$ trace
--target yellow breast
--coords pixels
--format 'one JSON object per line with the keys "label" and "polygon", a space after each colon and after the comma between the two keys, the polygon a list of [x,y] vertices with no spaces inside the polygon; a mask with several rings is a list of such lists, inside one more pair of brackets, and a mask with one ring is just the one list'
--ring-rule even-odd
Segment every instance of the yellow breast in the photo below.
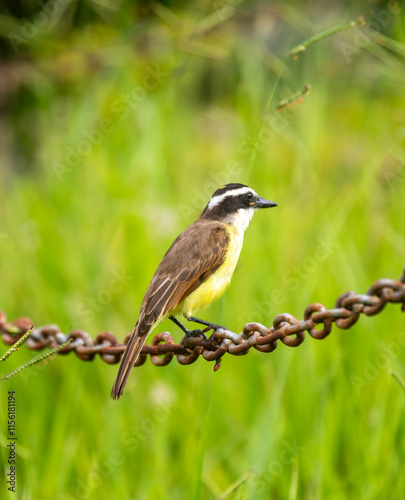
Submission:
{"label": "yellow breast", "polygon": [[227,224],[226,228],[229,238],[229,243],[223,264],[203,283],[182,302],[177,308],[176,313],[181,313],[187,316],[193,315],[197,311],[209,305],[215,300],[221,296],[230,282],[232,276],[234,271],[242,248],[243,240],[243,231],[238,230],[238,228]]}

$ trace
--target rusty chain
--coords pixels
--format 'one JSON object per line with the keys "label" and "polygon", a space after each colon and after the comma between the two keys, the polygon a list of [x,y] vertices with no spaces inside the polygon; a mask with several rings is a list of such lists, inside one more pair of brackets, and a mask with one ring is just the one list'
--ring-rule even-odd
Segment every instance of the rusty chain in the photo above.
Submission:
{"label": "rusty chain", "polygon": [[[274,318],[272,327],[268,328],[258,323],[247,323],[240,334],[223,329],[216,330],[209,341],[201,336],[188,338],[184,337],[179,344],[175,344],[169,332],[163,332],[154,336],[150,345],[144,346],[135,366],[143,365],[148,355],[155,366],[166,366],[175,354],[179,363],[185,365],[194,363],[200,355],[207,361],[216,361],[215,369],[219,368],[221,359],[224,354],[241,355],[245,354],[253,347],[261,352],[271,352],[275,350],[279,340],[287,346],[296,347],[305,340],[305,331],[314,339],[323,339],[330,334],[334,322],[339,329],[348,329],[357,322],[361,314],[372,316],[382,311],[387,303],[401,303],[405,313],[405,270],[400,280],[384,279],[377,280],[364,295],[348,292],[341,294],[338,298],[333,309],[328,309],[320,303],[312,303],[304,310],[304,319],[300,321],[288,313],[279,314]],[[63,334],[55,324],[34,328],[26,343],[28,349],[37,350],[47,347],[54,348],[72,339],[71,343],[58,352],[64,354],[74,351],[79,358],[85,361],[92,361],[97,353],[105,363],[114,364],[119,362],[131,334],[125,337],[124,344],[120,344],[112,333],[102,332],[94,340],[84,330],[75,330],[68,334]],[[0,332],[5,343],[9,345],[13,344],[32,327],[32,321],[24,316],[8,323],[5,313],[0,310]]]}

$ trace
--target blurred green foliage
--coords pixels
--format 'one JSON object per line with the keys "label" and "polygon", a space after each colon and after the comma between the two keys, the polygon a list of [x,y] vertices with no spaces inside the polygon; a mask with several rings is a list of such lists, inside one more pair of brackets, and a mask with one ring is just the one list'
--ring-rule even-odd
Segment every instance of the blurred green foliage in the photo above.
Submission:
{"label": "blurred green foliage", "polygon": [[[362,294],[379,277],[400,277],[405,255],[405,119],[404,14],[399,2],[363,3],[362,8],[345,2],[241,2],[147,3],[58,0],[45,2],[6,2],[1,13],[0,125],[1,167],[0,204],[0,305],[10,319],[27,314],[37,325],[56,323],[65,331],[80,327],[94,336],[107,329],[122,339],[134,326],[143,294],[158,263],[175,236],[198,216],[213,191],[224,182],[243,182],[280,205],[277,209],[256,215],[248,231],[237,271],[224,297],[200,316],[240,331],[245,322],[254,320],[270,325],[276,313],[289,312],[300,318],[306,305],[318,301],[330,308],[339,294],[352,289]],[[134,370],[122,401],[108,400],[117,367],[100,362],[84,363],[72,355],[18,375],[3,384],[0,403],[1,468],[7,471],[6,406],[7,389],[17,394],[17,497],[24,499],[217,499],[228,489],[228,499],[400,499],[405,489],[404,394],[389,374],[389,368],[404,376],[405,348],[394,350],[405,327],[399,308],[392,306],[376,317],[364,318],[348,332],[336,330],[323,342],[309,339],[296,350],[281,346],[272,354],[251,353],[242,357],[227,356],[216,374],[211,364],[201,360],[186,368],[174,362],[160,369],[148,363]],[[287,52],[307,38],[366,13],[366,24],[315,43],[294,60]],[[276,104],[305,87],[311,84],[311,95],[277,114]],[[2,365],[3,375],[35,355],[23,347]],[[169,324],[161,324],[179,340],[182,335]],[[229,488],[241,478],[239,489]],[[2,481],[2,499],[8,493]]]}

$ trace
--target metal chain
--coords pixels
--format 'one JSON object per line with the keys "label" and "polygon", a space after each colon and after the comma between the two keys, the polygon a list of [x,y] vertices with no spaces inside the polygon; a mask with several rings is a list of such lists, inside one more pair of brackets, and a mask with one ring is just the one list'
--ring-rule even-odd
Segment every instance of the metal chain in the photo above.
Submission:
{"label": "metal chain", "polygon": [[[135,366],[143,365],[148,355],[155,366],[166,366],[175,354],[179,363],[183,365],[194,363],[200,355],[207,361],[216,361],[215,370],[219,368],[221,359],[224,354],[241,355],[245,354],[253,347],[261,352],[272,352],[277,348],[279,339],[286,346],[295,347],[305,341],[305,331],[314,339],[323,339],[330,334],[334,322],[339,329],[350,329],[358,320],[361,314],[372,316],[382,311],[387,303],[402,303],[401,311],[405,312],[405,268],[404,273],[398,281],[391,279],[381,279],[375,282],[365,295],[348,292],[341,294],[338,298],[333,309],[328,309],[320,303],[312,303],[304,310],[304,319],[300,321],[288,313],[279,314],[274,318],[272,327],[268,328],[258,323],[247,323],[240,335],[225,329],[217,329],[210,340],[201,337],[183,337],[179,345],[175,343],[169,332],[163,332],[154,336],[150,345],[144,346]],[[114,364],[119,362],[131,334],[125,337],[124,344],[120,344],[112,333],[102,332],[93,340],[88,333],[82,330],[75,330],[68,334],[62,333],[56,324],[34,328],[26,343],[28,349],[39,350],[46,347],[54,348],[72,339],[69,345],[60,350],[58,354],[66,354],[74,350],[79,358],[85,361],[92,361],[97,353],[107,364]],[[29,318],[23,317],[8,323],[5,313],[0,310],[0,331],[4,343],[12,345],[32,327],[33,322]]]}

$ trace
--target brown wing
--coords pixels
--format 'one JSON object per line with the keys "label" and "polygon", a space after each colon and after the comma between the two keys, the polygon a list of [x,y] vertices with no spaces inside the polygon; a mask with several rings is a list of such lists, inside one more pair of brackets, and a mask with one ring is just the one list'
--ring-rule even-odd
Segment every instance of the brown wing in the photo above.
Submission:
{"label": "brown wing", "polygon": [[228,236],[224,226],[220,223],[213,221],[202,221],[198,220],[177,237],[162,260],[146,292],[141,308],[139,320],[139,334],[149,330],[151,325],[157,320],[172,310],[220,267],[224,261],[228,242]]}
{"label": "brown wing", "polygon": [[228,237],[224,226],[217,222],[211,221],[202,222],[198,220],[186,229],[173,243],[162,260],[147,290],[142,304],[138,322],[127,345],[110,395],[115,399],[121,396],[133,366],[155,321],[174,308],[219,268],[224,261],[228,242]]}

